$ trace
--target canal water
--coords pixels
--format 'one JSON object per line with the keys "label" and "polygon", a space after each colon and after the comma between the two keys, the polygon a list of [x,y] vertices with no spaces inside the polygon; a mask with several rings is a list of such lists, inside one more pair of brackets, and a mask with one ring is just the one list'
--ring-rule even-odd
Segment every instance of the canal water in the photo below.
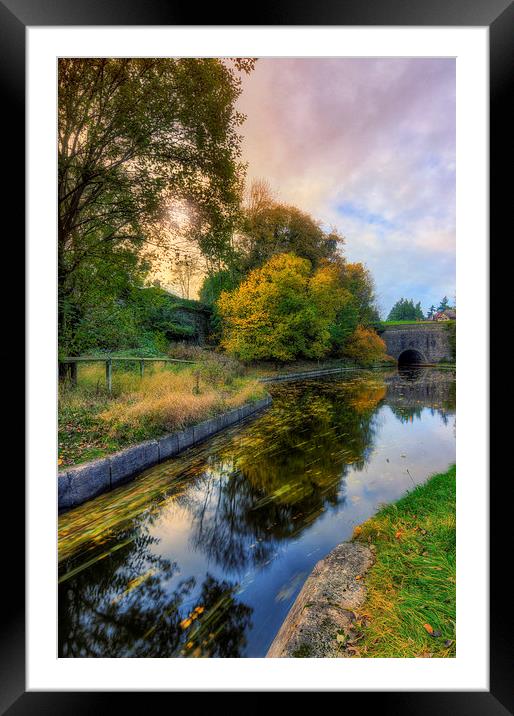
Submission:
{"label": "canal water", "polygon": [[269,384],[274,403],[266,412],[146,472],[131,483],[59,517],[59,657],[263,657],[314,564],[340,542],[351,537],[354,527],[436,471],[445,471],[455,460],[455,372],[432,368],[413,368],[400,371],[354,371],[328,378]]}

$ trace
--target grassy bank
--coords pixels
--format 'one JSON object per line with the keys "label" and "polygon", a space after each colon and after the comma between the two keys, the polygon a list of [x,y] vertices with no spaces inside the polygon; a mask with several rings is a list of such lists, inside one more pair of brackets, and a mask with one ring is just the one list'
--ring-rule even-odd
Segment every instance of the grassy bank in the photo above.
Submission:
{"label": "grassy bank", "polygon": [[354,538],[373,544],[376,550],[376,562],[365,577],[368,595],[361,614],[364,637],[359,644],[359,655],[365,657],[455,657],[455,591],[456,561],[455,538],[455,494],[456,470],[454,466],[445,473],[435,475],[425,484],[416,488],[399,501],[382,509],[378,514],[355,530]]}
{"label": "grassy bank", "polygon": [[237,362],[211,353],[199,351],[198,355],[186,357],[199,360],[197,365],[147,364],[144,377],[140,378],[138,366],[115,364],[113,375],[113,390],[110,396],[105,389],[105,369],[102,363],[80,364],[77,388],[61,385],[59,391],[59,466],[68,466],[106,455],[129,445],[186,427],[251,401],[264,397],[266,389]]}

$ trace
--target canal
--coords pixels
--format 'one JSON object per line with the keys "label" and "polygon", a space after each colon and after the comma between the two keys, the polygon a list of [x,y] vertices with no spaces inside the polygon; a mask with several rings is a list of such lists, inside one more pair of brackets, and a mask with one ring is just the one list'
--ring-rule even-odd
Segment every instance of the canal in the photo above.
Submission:
{"label": "canal", "polygon": [[455,372],[433,368],[409,368],[384,371],[354,371],[326,378],[268,385],[273,398],[272,407],[255,419],[235,427],[142,474],[137,480],[59,516],[59,657],[263,657],[313,566],[337,544],[351,537],[355,526],[435,472],[443,471],[455,461]]}

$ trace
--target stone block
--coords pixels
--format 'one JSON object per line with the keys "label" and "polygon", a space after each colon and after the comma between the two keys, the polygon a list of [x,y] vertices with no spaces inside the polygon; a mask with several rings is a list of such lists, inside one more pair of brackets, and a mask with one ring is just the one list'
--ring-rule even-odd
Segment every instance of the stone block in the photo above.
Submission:
{"label": "stone block", "polygon": [[179,453],[195,444],[193,427],[189,427],[182,431],[177,433]]}
{"label": "stone block", "polygon": [[77,506],[90,499],[109,490],[111,486],[110,458],[102,458],[71,468],[68,472],[71,490],[71,497],[73,501],[73,506]]}
{"label": "stone block", "polygon": [[177,433],[172,433],[158,440],[159,450],[159,461],[167,460],[169,458],[175,455],[179,452],[179,448],[178,437]]}
{"label": "stone block", "polygon": [[240,409],[236,408],[224,414],[224,418],[225,417],[227,422],[227,426],[231,426],[239,422],[240,418],[239,410]]}
{"label": "stone block", "polygon": [[218,424],[216,418],[204,421],[194,426],[194,440],[195,444],[201,442],[215,433],[218,429]]}
{"label": "stone block", "polygon": [[111,466],[111,487],[114,487],[134,477],[139,473],[155,464],[159,463],[159,447],[156,440],[151,440],[118,452],[109,458]]}
{"label": "stone block", "polygon": [[58,510],[60,511],[69,509],[74,506],[73,495],[72,493],[71,482],[67,471],[58,473]]}

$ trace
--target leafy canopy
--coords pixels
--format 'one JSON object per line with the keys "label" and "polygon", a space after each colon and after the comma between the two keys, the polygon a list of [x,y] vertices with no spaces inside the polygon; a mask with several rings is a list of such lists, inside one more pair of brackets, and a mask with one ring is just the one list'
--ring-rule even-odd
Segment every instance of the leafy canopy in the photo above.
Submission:
{"label": "leafy canopy", "polygon": [[[193,220],[192,236],[205,256],[222,256],[229,246],[232,231],[238,216],[244,168],[240,160],[240,135],[238,130],[244,118],[234,107],[241,90],[240,71],[249,72],[253,66],[253,60],[224,61],[210,58],[59,59],[58,189],[59,341],[73,351],[78,324],[93,304],[116,305],[116,287],[141,282],[148,268],[148,248],[163,249],[168,238],[158,230],[171,202],[183,202]],[[113,275],[113,285],[103,279]]]}
{"label": "leafy canopy", "polygon": [[292,360],[297,357],[318,358],[326,354],[331,348],[331,326],[335,321],[337,313],[348,300],[348,293],[338,284],[337,269],[329,264],[323,265],[313,272],[311,262],[292,254],[279,254],[274,256],[261,268],[254,269],[233,292],[222,292],[217,305],[221,317],[223,329],[222,347],[243,360],[263,359]]}
{"label": "leafy canopy", "polygon": [[343,237],[334,230],[327,232],[323,230],[321,223],[305,212],[296,207],[279,202],[274,199],[268,185],[262,181],[256,181],[250,188],[248,201],[242,215],[241,229],[236,241],[240,270],[245,273],[262,265],[273,256],[282,253],[293,253],[302,258],[308,259],[315,268],[324,260],[335,256],[338,247],[344,243]]}

